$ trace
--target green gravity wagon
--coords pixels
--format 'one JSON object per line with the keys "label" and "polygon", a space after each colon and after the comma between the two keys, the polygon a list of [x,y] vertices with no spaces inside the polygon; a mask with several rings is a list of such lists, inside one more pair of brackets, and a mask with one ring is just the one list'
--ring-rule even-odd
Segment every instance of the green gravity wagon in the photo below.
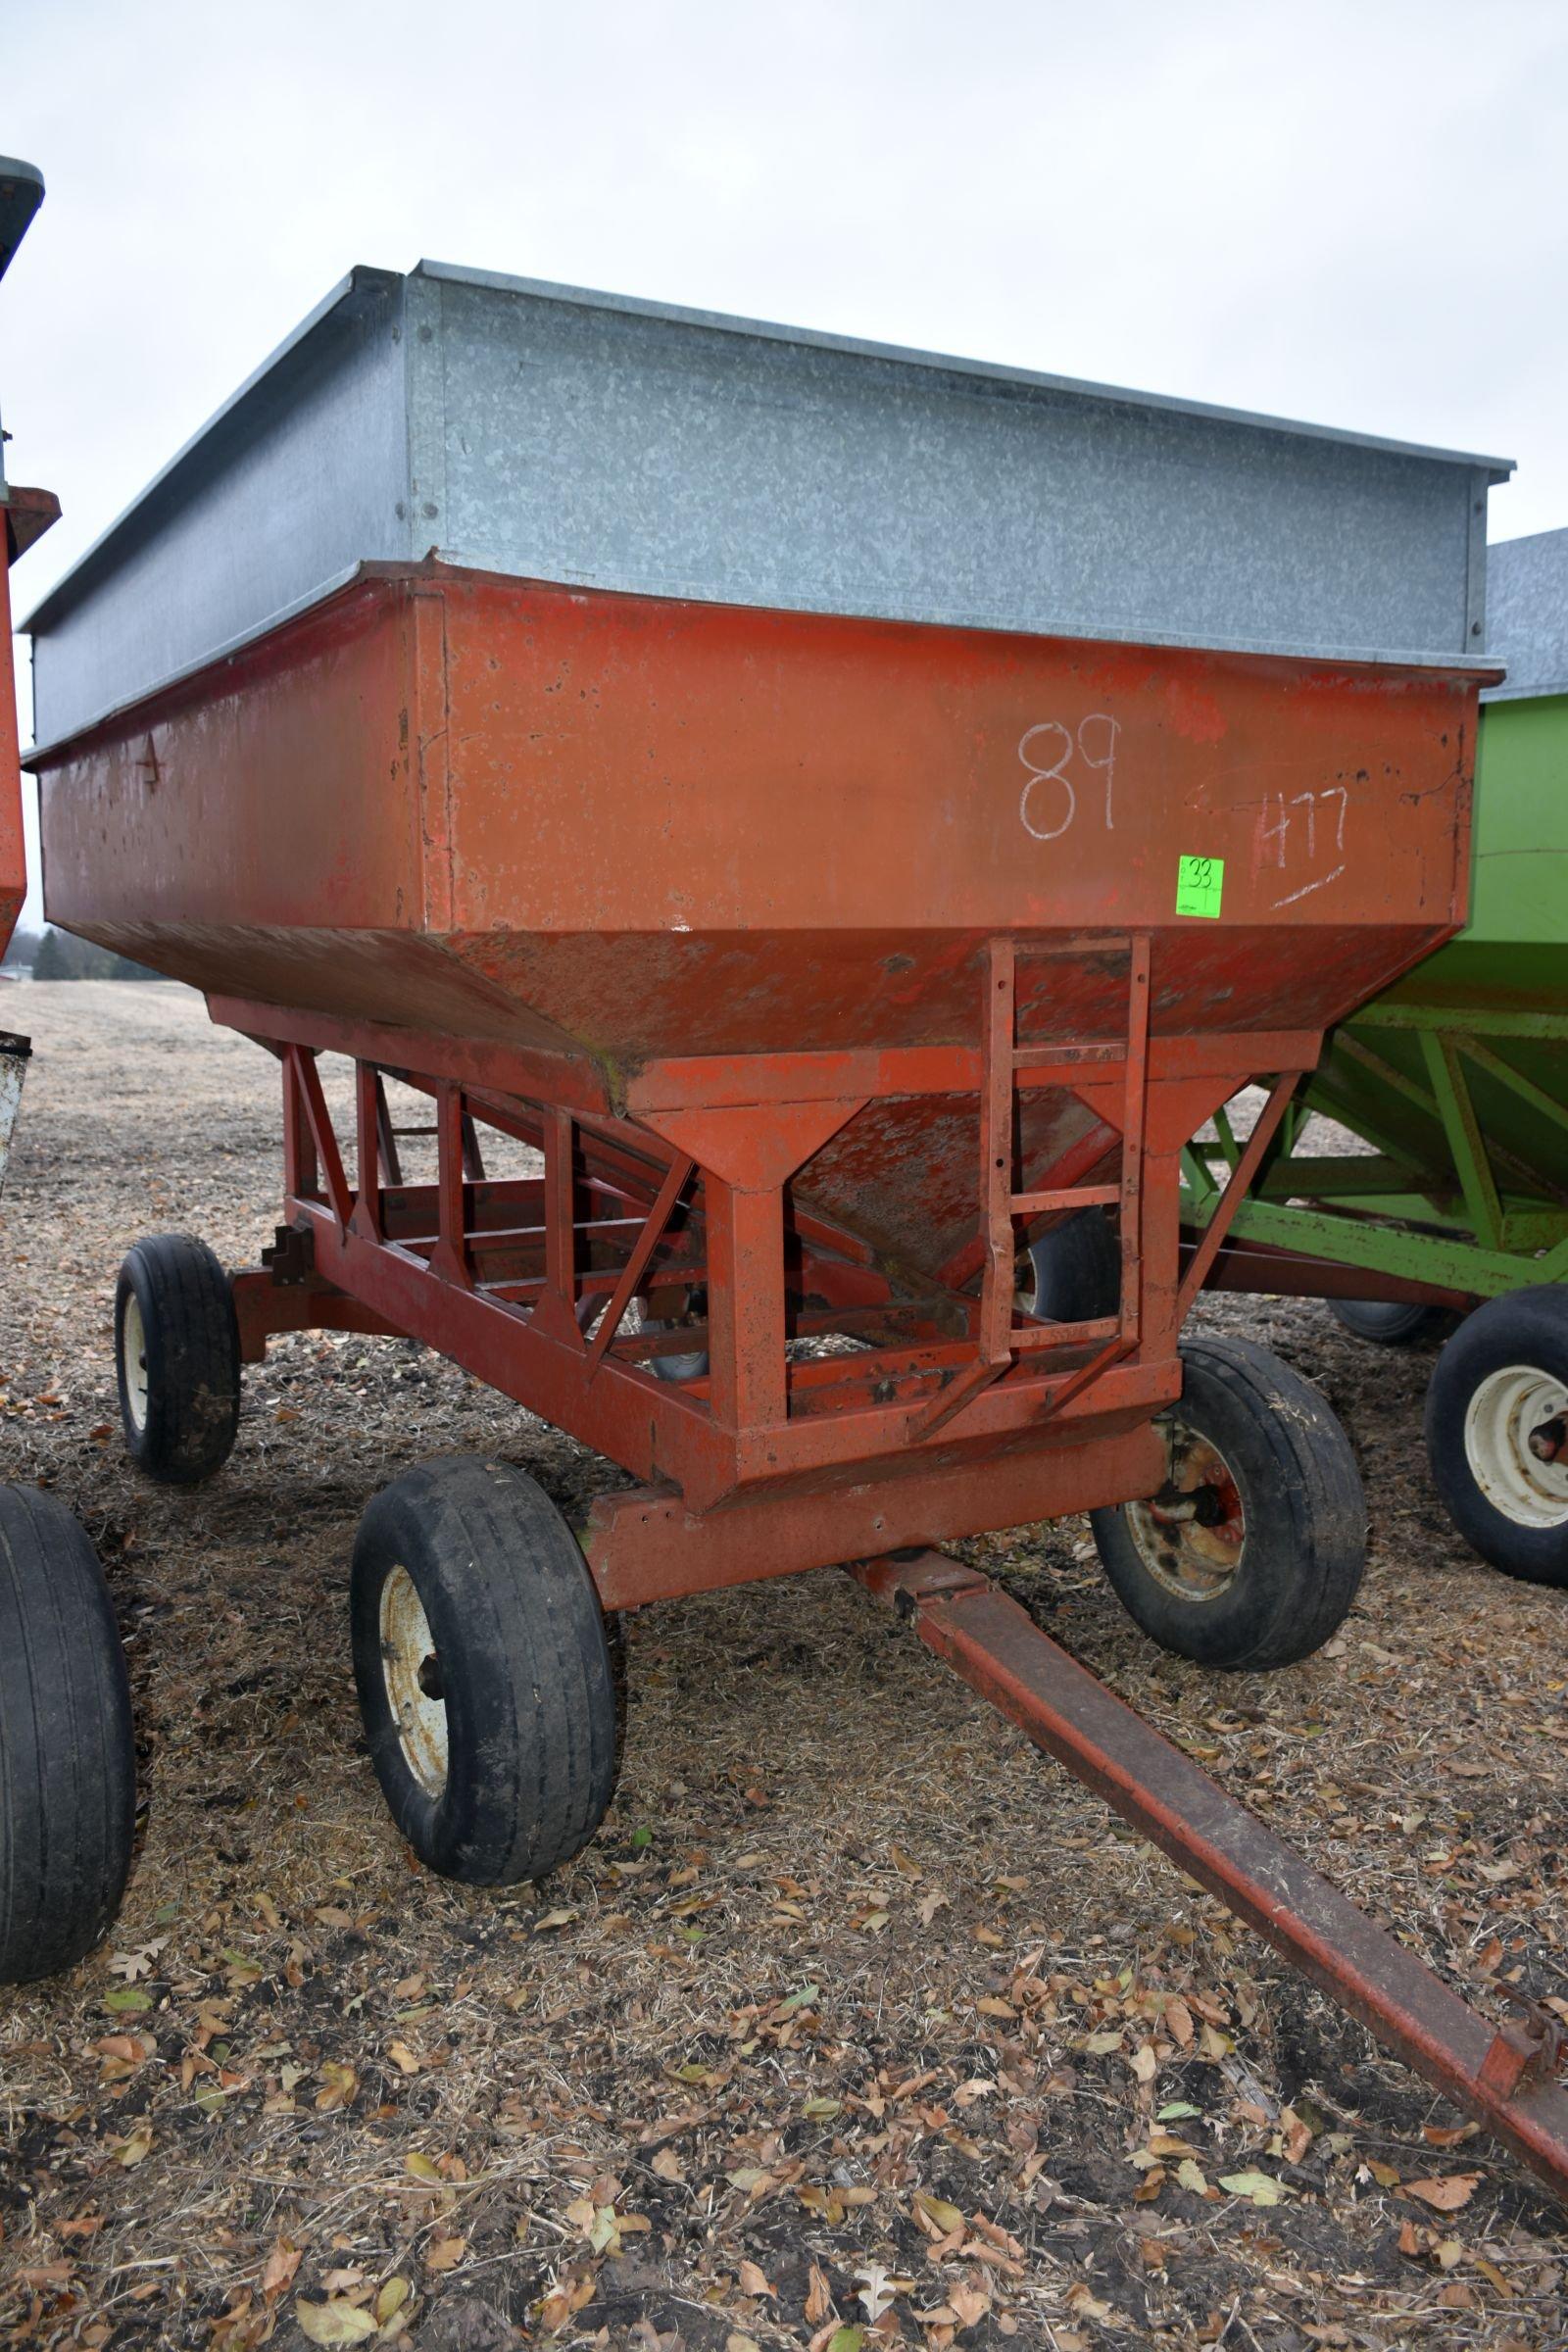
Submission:
{"label": "green gravity wagon", "polygon": [[[1433,1478],[1457,1526],[1484,1558],[1514,1576],[1568,1587],[1568,528],[1494,546],[1488,560],[1488,647],[1507,675],[1484,696],[1475,777],[1472,903],[1467,927],[1332,1033],[1239,1211],[1210,1279],[1231,1288],[1323,1296],[1360,1337],[1398,1344],[1433,1338],[1464,1316],[1438,1357],[1427,1399],[1426,1434]],[[1191,1239],[1205,1226],[1241,1147],[1224,1112],[1185,1156],[1184,1224]],[[1288,797],[1276,822],[1312,821]]]}

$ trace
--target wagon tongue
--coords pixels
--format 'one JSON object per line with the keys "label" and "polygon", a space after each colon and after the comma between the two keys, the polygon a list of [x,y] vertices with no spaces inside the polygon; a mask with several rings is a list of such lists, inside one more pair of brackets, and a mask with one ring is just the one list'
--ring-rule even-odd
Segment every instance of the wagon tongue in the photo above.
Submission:
{"label": "wagon tongue", "polygon": [[1038,1628],[1024,1610],[982,1576],[934,1550],[864,1562],[853,1571],[872,1594],[912,1620],[921,1639],[981,1694],[1372,2032],[1383,2044],[1509,2145],[1563,2198],[1568,2199],[1568,2094],[1555,2079],[1560,2039],[1553,2022],[1531,2009],[1522,2023],[1493,2027],[1398,1942]]}

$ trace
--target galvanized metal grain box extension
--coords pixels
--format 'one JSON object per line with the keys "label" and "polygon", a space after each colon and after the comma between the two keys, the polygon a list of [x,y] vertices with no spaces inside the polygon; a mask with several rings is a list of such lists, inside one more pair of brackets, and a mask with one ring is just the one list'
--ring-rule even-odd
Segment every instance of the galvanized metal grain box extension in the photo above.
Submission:
{"label": "galvanized metal grain box extension", "polygon": [[341,584],[362,563],[423,558],[539,580],[716,602],[1065,635],[1385,662],[1451,664],[1478,656],[1484,636],[1485,493],[1506,465],[1028,372],[424,263],[408,275],[358,268],[195,438],[33,615],[37,743],[46,746],[253,637]]}

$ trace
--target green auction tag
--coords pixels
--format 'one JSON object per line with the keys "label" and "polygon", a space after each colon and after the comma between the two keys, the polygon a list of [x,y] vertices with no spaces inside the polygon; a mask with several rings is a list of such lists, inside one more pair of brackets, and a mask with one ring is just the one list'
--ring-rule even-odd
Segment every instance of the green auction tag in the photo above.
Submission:
{"label": "green auction tag", "polygon": [[1178,915],[1216,917],[1220,916],[1225,862],[1219,858],[1183,855],[1179,859],[1175,910]]}

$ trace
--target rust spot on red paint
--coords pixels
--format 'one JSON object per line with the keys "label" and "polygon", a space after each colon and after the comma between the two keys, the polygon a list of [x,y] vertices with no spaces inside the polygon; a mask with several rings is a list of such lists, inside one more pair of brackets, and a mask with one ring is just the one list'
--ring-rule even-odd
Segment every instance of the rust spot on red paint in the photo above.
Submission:
{"label": "rust spot on red paint", "polygon": [[1228,732],[1228,724],[1220,700],[1190,677],[1176,677],[1166,682],[1165,695],[1169,723],[1177,734],[1188,740],[1201,744],[1218,743]]}

